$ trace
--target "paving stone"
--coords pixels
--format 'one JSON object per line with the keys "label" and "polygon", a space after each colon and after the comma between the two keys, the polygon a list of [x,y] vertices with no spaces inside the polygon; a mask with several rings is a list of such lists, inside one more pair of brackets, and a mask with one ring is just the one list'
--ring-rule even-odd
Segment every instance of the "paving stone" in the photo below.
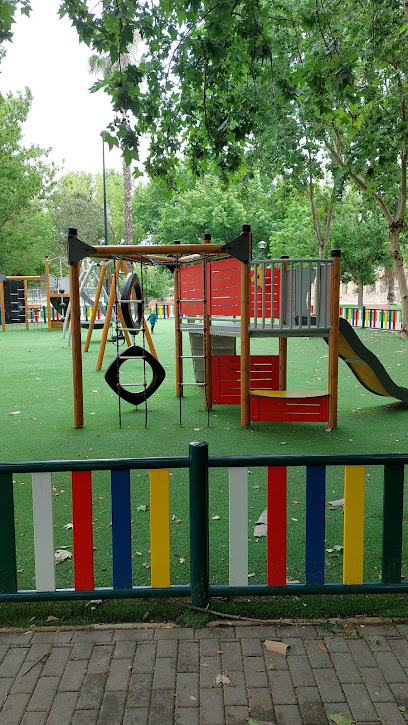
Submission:
{"label": "paving stone", "polygon": [[177,707],[181,708],[186,707],[192,708],[195,707],[199,707],[199,677],[197,673],[192,673],[184,672],[177,675],[176,686],[177,697],[176,700]]}
{"label": "paving stone", "polygon": [[313,625],[280,625],[276,627],[276,636],[286,640],[287,637],[293,638],[291,637],[306,639],[312,638],[316,638],[317,634],[316,629]]}
{"label": "paving stone", "polygon": [[158,658],[155,665],[153,679],[153,685],[152,683],[153,690],[158,689],[175,689],[176,666],[176,662],[175,658]]}
{"label": "paving stone", "polygon": [[124,716],[123,725],[147,725],[148,721],[148,716],[149,712],[147,708],[126,708]]}
{"label": "paving stone", "polygon": [[246,642],[252,642],[252,639],[244,639],[242,642],[242,649],[241,651],[241,644],[239,641],[223,643],[221,647],[222,655],[222,668],[224,673],[239,671],[243,671],[243,662],[242,651],[243,650]]}
{"label": "paving stone", "polygon": [[7,678],[3,677],[4,678],[0,678],[0,702],[2,703],[4,702],[6,697],[15,683],[15,679],[11,677]]}
{"label": "paving stone", "polygon": [[214,657],[202,657],[200,663],[200,687],[210,687],[215,683],[215,679],[218,674],[222,674],[221,657],[219,654]]}
{"label": "paving stone", "polygon": [[142,643],[137,645],[136,652],[133,664],[133,672],[146,672],[148,673],[153,671],[156,657],[156,645],[153,643]]}
{"label": "paving stone", "polygon": [[397,624],[396,627],[399,633],[406,637],[408,637],[408,624]]}
{"label": "paving stone", "polygon": [[331,658],[341,683],[356,683],[361,682],[361,677],[355,665],[351,654],[345,653],[331,653]]}
{"label": "paving stone", "polygon": [[200,721],[201,725],[224,725],[224,718],[223,699],[222,692],[218,689],[200,689]]}
{"label": "paving stone", "polygon": [[[13,681],[14,683],[10,692],[17,693],[27,693],[32,694],[34,689],[43,670],[43,664],[39,663],[33,666],[32,662],[29,666],[25,661],[17,677]],[[31,666],[31,669],[28,668]]]}
{"label": "paving stone", "polygon": [[185,639],[194,640],[194,630],[191,628],[180,628],[163,628],[154,630],[154,640],[165,639],[172,639],[183,640]]}
{"label": "paving stone", "polygon": [[33,632],[23,632],[25,633],[17,632],[0,632],[0,644],[2,645],[11,644],[17,646],[24,646],[28,645],[32,642],[33,636]]}
{"label": "paving stone", "polygon": [[332,663],[329,656],[326,645],[322,641],[316,640],[305,640],[305,649],[311,665],[313,668],[317,668],[330,667]]}
{"label": "paving stone", "polygon": [[243,706],[229,706],[225,708],[225,714],[226,718],[225,721],[225,725],[248,725],[248,709]]}
{"label": "paving stone", "polygon": [[196,708],[177,708],[175,716],[175,725],[199,725],[199,710]]}
{"label": "paving stone", "polygon": [[361,667],[360,670],[364,683],[367,688],[372,701],[375,702],[389,702],[393,701],[393,694],[388,686],[386,681],[380,669],[375,667],[366,667],[368,668]]}
{"label": "paving stone", "polygon": [[128,685],[131,673],[132,661],[131,659],[118,659],[111,662],[110,669],[106,686],[106,691],[118,691],[127,690]]}
{"label": "paving stone", "polygon": [[391,683],[390,688],[394,696],[396,702],[398,706],[402,706],[406,708],[406,713],[408,713],[408,688],[406,684],[398,683]]}
{"label": "paving stone", "polygon": [[107,673],[110,666],[111,658],[113,651],[113,644],[98,644],[94,646],[87,670],[89,674],[98,674]]}
{"label": "paving stone", "polygon": [[264,648],[264,657],[266,664],[268,670],[288,670],[289,668],[288,661],[287,657],[275,652],[267,650],[268,649]]}
{"label": "paving stone", "polygon": [[366,641],[362,639],[358,640],[347,639],[347,643],[355,663],[359,667],[376,667],[377,665],[376,661]]}
{"label": "paving stone", "polygon": [[113,653],[113,660],[122,659],[133,659],[135,655],[136,647],[136,640],[119,640],[116,644]]}
{"label": "paving stone", "polygon": [[249,626],[245,625],[243,626],[235,627],[236,637],[238,639],[248,638],[267,639],[276,639],[278,635],[277,634],[277,630],[275,627],[268,625],[261,625]]}
{"label": "paving stone", "polygon": [[47,712],[26,712],[21,722],[21,725],[46,725],[49,713]]}
{"label": "paving stone", "polygon": [[269,673],[269,677],[272,693],[272,699],[276,709],[276,705],[296,704],[297,700],[293,685],[292,679],[289,672],[281,671],[273,671]]}
{"label": "paving stone", "polygon": [[112,725],[112,723],[120,723],[125,709],[126,692],[105,692],[102,702],[98,720],[98,725]]}
{"label": "paving stone", "polygon": [[172,657],[176,658],[178,653],[178,641],[174,639],[168,639],[170,640],[163,639],[165,640],[159,640],[157,644],[157,657]]}
{"label": "paving stone", "polygon": [[25,659],[29,649],[22,647],[10,647],[0,666],[0,677],[15,677],[19,672]]}
{"label": "paving stone", "polygon": [[308,659],[306,655],[302,655],[298,656],[292,656],[288,659],[289,667],[291,672],[293,683],[295,687],[302,687],[315,686],[316,682]]}
{"label": "paving stone", "polygon": [[267,687],[268,681],[264,658],[260,657],[246,657],[244,660],[244,668],[247,685],[249,687]]}
{"label": "paving stone", "polygon": [[162,725],[165,723],[172,723],[173,719],[175,703],[174,690],[153,690],[152,692],[150,708],[149,712],[148,725]]}
{"label": "paving stone", "polygon": [[179,672],[197,672],[199,664],[199,642],[183,642],[185,641],[179,643],[179,648],[177,668]]}
{"label": "paving stone", "polygon": [[361,683],[347,683],[343,685],[343,689],[354,719],[358,721],[361,720],[375,720],[376,716],[376,712],[369,696],[366,686]]}
{"label": "paving stone", "polygon": [[127,707],[139,709],[140,708],[148,707],[150,700],[150,692],[152,683],[153,675],[152,673],[136,673],[131,676],[129,686],[127,703]]}
{"label": "paving stone", "polygon": [[[340,714],[347,718],[352,719],[352,715],[349,707],[346,702],[326,702],[324,705],[327,714],[329,718],[330,725],[332,725],[332,721],[329,716],[332,715]],[[366,723],[363,724],[366,725]],[[375,724],[378,725],[378,723]]]}
{"label": "paving stone", "polygon": [[61,677],[63,673],[70,655],[71,653],[71,648],[58,646],[53,648],[51,652],[44,665],[43,674],[45,676],[57,676]]}
{"label": "paving stone", "polygon": [[92,654],[94,643],[89,643],[81,642],[73,645],[70,657],[71,660],[89,660]]}
{"label": "paving stone", "polygon": [[107,674],[86,674],[80,694],[77,706],[77,709],[99,709],[101,704],[105,688],[107,678]]}
{"label": "paving stone", "polygon": [[73,661],[68,661],[59,686],[59,691],[77,691],[81,688],[84,677],[86,673],[87,662],[83,660],[77,660]]}
{"label": "paving stone", "polygon": [[379,624],[370,625],[372,624],[360,625],[358,628],[359,633],[364,637],[373,636],[398,637],[399,633],[397,628],[395,624],[389,623],[383,623]]}
{"label": "paving stone", "polygon": [[[235,639],[235,627],[215,627],[213,628],[202,628],[195,631],[195,640],[208,639],[218,639],[222,638],[224,640],[231,639]],[[191,637],[188,639],[192,639]]]}
{"label": "paving stone", "polygon": [[99,711],[95,710],[87,709],[89,710],[76,710],[74,714],[72,725],[96,725]]}
{"label": "paving stone", "polygon": [[263,642],[258,639],[244,638],[242,641],[242,654],[245,656],[263,656],[265,647]]}
{"label": "paving stone", "polygon": [[395,656],[393,652],[379,652],[374,655],[386,679],[390,683],[407,682],[406,674]]}
{"label": "paving stone", "polygon": [[57,693],[51,708],[47,722],[47,725],[69,725],[71,722],[71,718],[76,706],[77,698],[77,692],[60,692]]}
{"label": "paving stone", "polygon": [[88,631],[78,631],[74,632],[72,639],[72,643],[74,644],[78,642],[85,643],[99,644],[110,643],[112,642],[114,634],[114,630],[96,630]]}
{"label": "paving stone", "polygon": [[58,677],[40,677],[33,692],[32,696],[28,705],[28,710],[50,710],[52,706],[54,698],[57,692],[58,686],[60,681]]}
{"label": "paving stone", "polygon": [[349,652],[348,642],[344,638],[343,636],[327,636],[324,638],[324,642],[327,648],[330,653],[345,653]]}
{"label": "paving stone", "polygon": [[278,725],[303,725],[299,709],[297,705],[287,705],[275,705],[276,718]]}
{"label": "paving stone", "polygon": [[260,721],[276,722],[275,711],[272,701],[269,689],[265,688],[248,688],[247,692],[248,696],[248,710],[249,708],[251,718]]}
{"label": "paving stone", "polygon": [[403,667],[408,667],[408,644],[407,640],[400,638],[402,639],[393,639],[390,643],[392,650]]}
{"label": "paving stone", "polygon": [[324,707],[321,701],[319,692],[317,687],[298,687],[296,690],[298,701],[304,725],[328,725],[328,722]]}
{"label": "paving stone", "polygon": [[243,673],[235,671],[235,672],[227,674],[231,682],[231,685],[223,685],[224,703],[225,706],[248,706],[247,699],[247,695]]}
{"label": "paving stone", "polygon": [[389,725],[406,725],[406,721],[405,718],[399,709],[397,703],[376,703],[375,706],[379,718],[382,723],[389,723]]}
{"label": "paving stone", "polygon": [[33,636],[31,640],[31,644],[48,643],[56,645],[57,644],[68,644],[72,641],[73,637],[73,632],[69,631],[63,631],[59,632],[50,630],[51,631],[36,632]]}
{"label": "paving stone", "polygon": [[26,659],[26,663],[32,663],[38,661],[42,657],[46,656],[50,651],[50,643],[40,643],[35,645],[31,645],[27,653]]}
{"label": "paving stone", "polygon": [[332,669],[314,669],[314,674],[320,694],[321,698],[323,702],[340,702],[345,701],[345,696],[335,671]]}
{"label": "paving stone", "polygon": [[387,640],[384,636],[370,636],[365,639],[368,645],[374,654],[381,651],[391,651],[391,647]]}
{"label": "paving stone", "polygon": [[209,639],[201,639],[199,642],[199,648],[200,656],[214,656],[221,648],[220,643],[218,638],[211,638]]}
{"label": "paving stone", "polygon": [[129,640],[140,641],[153,640],[154,634],[154,628],[148,628],[144,629],[140,628],[130,628],[126,629],[116,629],[114,632],[114,641]]}
{"label": "paving stone", "polygon": [[283,642],[289,646],[288,656],[296,655],[305,655],[305,649],[302,638],[295,638],[287,637],[283,639]]}
{"label": "paving stone", "polygon": [[25,712],[30,695],[23,693],[19,694],[10,694],[4,704],[0,714],[0,725],[20,725],[21,720]]}

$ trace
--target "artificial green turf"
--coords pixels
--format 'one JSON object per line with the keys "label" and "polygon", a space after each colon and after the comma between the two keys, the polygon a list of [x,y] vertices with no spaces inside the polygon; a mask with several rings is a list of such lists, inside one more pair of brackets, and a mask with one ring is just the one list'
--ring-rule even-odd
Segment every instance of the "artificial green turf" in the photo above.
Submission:
{"label": "artificial green turf", "polygon": [[[2,460],[9,461],[187,455],[190,440],[208,440],[210,455],[282,453],[384,453],[407,452],[407,405],[376,396],[362,388],[344,363],[340,362],[338,428],[328,434],[326,424],[255,423],[248,429],[241,429],[239,406],[215,406],[208,419],[203,407],[203,388],[186,386],[181,408],[182,426],[179,422],[179,402],[175,395],[174,322],[168,319],[157,323],[154,340],[160,359],[166,370],[166,381],[149,401],[146,428],[144,405],[137,409],[122,401],[122,429],[118,424],[118,399],[104,382],[104,372],[116,353],[115,345],[107,344],[102,372],[95,369],[100,333],[94,334],[89,353],[83,355],[85,427],[75,430],[73,423],[71,352],[66,347],[60,331],[10,329],[0,335]],[[188,472],[174,469],[171,473],[171,583],[187,583],[189,578]],[[228,471],[214,468],[210,477],[210,513],[221,518],[210,518],[210,581],[226,583],[228,555]],[[290,339],[288,345],[288,388],[310,390],[327,388],[328,348],[322,339]],[[96,586],[111,586],[110,507],[109,473],[101,472],[93,474],[93,506]],[[288,473],[288,578],[303,580],[304,556],[304,468],[293,468]],[[149,503],[148,472],[132,472],[132,539],[134,583],[149,584],[149,512],[136,511],[138,506]],[[366,501],[365,580],[378,581],[381,568],[382,497],[381,470],[367,469]],[[15,476],[17,552],[20,588],[34,588],[30,476]],[[380,359],[397,384],[406,385],[408,344],[392,332],[367,330],[360,333],[363,341]],[[265,539],[253,539],[251,527],[266,506],[266,469],[251,470],[249,493],[250,527],[249,562],[252,583],[265,581]],[[53,476],[55,547],[72,549],[72,530],[64,527],[72,521],[69,474],[60,473]],[[327,510],[326,548],[342,543],[342,509]],[[343,496],[343,472],[336,468],[327,472],[327,500],[337,499]],[[342,553],[326,557],[326,580],[341,581]],[[57,587],[73,586],[72,562],[57,565]],[[253,340],[252,353],[277,353],[276,340]],[[185,360],[185,381],[194,381],[191,360]],[[308,596],[304,610],[318,612],[319,607]],[[276,607],[287,613],[287,601],[275,597]],[[404,538],[403,575],[408,561],[406,536]],[[347,597],[346,610],[350,605],[358,599]],[[101,611],[107,612],[111,604],[105,603]],[[129,606],[130,614],[136,610],[133,601]],[[323,597],[325,610],[331,598]],[[299,617],[299,606],[295,600],[294,607]],[[133,372],[128,371],[125,380],[130,380]],[[141,371],[133,374],[140,381]],[[72,603],[67,610],[77,611]],[[143,611],[150,608],[141,602]],[[405,508],[404,527],[408,517]],[[373,597],[378,604],[384,600]]]}

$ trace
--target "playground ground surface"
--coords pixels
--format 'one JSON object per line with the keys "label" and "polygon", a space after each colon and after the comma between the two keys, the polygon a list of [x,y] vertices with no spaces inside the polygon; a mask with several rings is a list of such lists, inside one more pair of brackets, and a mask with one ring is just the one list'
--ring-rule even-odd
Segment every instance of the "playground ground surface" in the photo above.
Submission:
{"label": "playground ground surface", "polygon": [[[147,428],[144,405],[136,409],[122,402],[122,429],[118,424],[118,400],[105,383],[104,372],[117,353],[113,343],[107,347],[102,371],[95,370],[101,332],[96,332],[87,355],[83,355],[85,427],[75,430],[73,422],[71,355],[59,331],[9,329],[0,335],[1,414],[2,460],[13,461],[187,455],[190,440],[207,440],[210,455],[333,453],[406,453],[408,440],[407,406],[393,399],[377,397],[360,386],[346,365],[340,362],[338,429],[326,433],[326,424],[255,423],[245,430],[240,427],[239,406],[215,406],[208,420],[204,410],[202,388],[187,386],[182,404],[182,426],[179,422],[179,402],[175,395],[174,323],[171,319],[158,321],[153,339],[167,376],[162,386],[148,402]],[[196,627],[209,616],[187,610],[182,602],[164,600],[107,602],[94,609],[83,602],[0,605],[0,622],[26,626],[32,616],[38,625],[52,615],[74,624],[97,622],[178,620]],[[215,610],[261,617],[347,616],[353,614],[405,616],[407,597],[398,595],[350,595],[346,597],[279,597],[246,601],[211,602]],[[289,339],[288,350],[288,388],[305,390],[326,389],[328,348],[322,339]],[[226,566],[228,492],[225,472],[220,469],[211,473],[210,494],[210,513],[220,517],[211,521],[210,542],[211,578],[222,584]],[[176,471],[171,481],[171,511],[181,523],[172,525],[172,583],[188,582],[188,485],[186,471]],[[304,560],[304,475],[292,468],[288,482],[288,578],[300,579]],[[96,586],[108,584],[111,572],[109,490],[108,474],[99,473],[94,479],[94,518],[100,522],[95,531]],[[374,580],[380,575],[382,490],[379,474],[372,470],[367,484],[365,556],[365,577]],[[18,514],[17,523],[19,588],[32,588],[32,551],[23,543],[32,530],[31,494],[28,476],[19,476],[15,483],[15,498]],[[408,346],[396,333],[366,330],[359,333],[364,343],[376,354],[397,384],[406,385]],[[148,514],[135,510],[148,502],[148,474],[134,472],[138,478],[132,502],[137,523],[137,548],[142,554],[135,563],[138,584],[148,584],[149,534]],[[68,474],[58,474],[55,479],[54,518],[57,548],[72,546],[72,531],[64,527],[71,520]],[[253,469],[251,478],[250,509],[253,524],[266,506],[266,469]],[[264,582],[265,539],[250,538],[249,563],[254,582]],[[342,507],[329,511],[327,526],[327,549],[342,544]],[[343,497],[342,472],[334,470],[328,479],[327,494],[329,501]],[[342,554],[327,559],[326,570],[328,581],[341,581]],[[69,561],[57,567],[57,586],[72,586],[72,565]],[[252,353],[277,353],[277,341],[256,339],[251,346]],[[194,381],[191,360],[185,360],[185,381]],[[403,575],[408,575],[408,543],[405,536]]]}

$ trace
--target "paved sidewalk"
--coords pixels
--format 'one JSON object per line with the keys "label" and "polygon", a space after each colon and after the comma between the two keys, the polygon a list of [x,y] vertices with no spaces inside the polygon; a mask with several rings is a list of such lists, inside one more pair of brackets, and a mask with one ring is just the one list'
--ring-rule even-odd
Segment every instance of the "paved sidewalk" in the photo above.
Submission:
{"label": "paved sidewalk", "polygon": [[[279,725],[329,725],[340,721],[329,717],[341,714],[350,720],[340,720],[343,725],[350,721],[367,724],[405,725],[408,718],[408,624],[347,625],[342,631],[332,633],[323,625],[302,625],[215,627],[200,629],[159,627],[146,629],[118,628],[83,631],[0,632],[0,725],[168,725],[245,725],[249,719]],[[286,656],[266,650],[264,641],[279,637],[290,647]],[[226,675],[231,684],[216,684],[217,675]]]}

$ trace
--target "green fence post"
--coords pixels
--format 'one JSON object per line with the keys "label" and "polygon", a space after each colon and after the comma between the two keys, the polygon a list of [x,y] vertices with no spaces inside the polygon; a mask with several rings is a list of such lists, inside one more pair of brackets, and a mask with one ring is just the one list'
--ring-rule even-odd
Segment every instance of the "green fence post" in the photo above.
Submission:
{"label": "green fence post", "polygon": [[364,330],[365,326],[365,306],[363,306],[362,309],[362,327]]}
{"label": "green fence post", "polygon": [[209,515],[208,472],[208,443],[201,441],[190,442],[189,451],[190,464],[189,471],[190,501],[190,570],[191,598],[193,606],[205,607],[208,601],[209,571],[209,527],[208,523]]}
{"label": "green fence post", "polygon": [[5,593],[17,592],[17,574],[14,511],[13,482],[11,473],[0,473],[0,494],[1,498],[0,515],[0,545],[1,555],[0,578],[0,592]]}
{"label": "green fence post", "polygon": [[403,465],[384,465],[383,528],[382,567],[382,582],[388,584],[392,583],[399,584],[401,580],[402,540],[403,518],[404,467]]}

